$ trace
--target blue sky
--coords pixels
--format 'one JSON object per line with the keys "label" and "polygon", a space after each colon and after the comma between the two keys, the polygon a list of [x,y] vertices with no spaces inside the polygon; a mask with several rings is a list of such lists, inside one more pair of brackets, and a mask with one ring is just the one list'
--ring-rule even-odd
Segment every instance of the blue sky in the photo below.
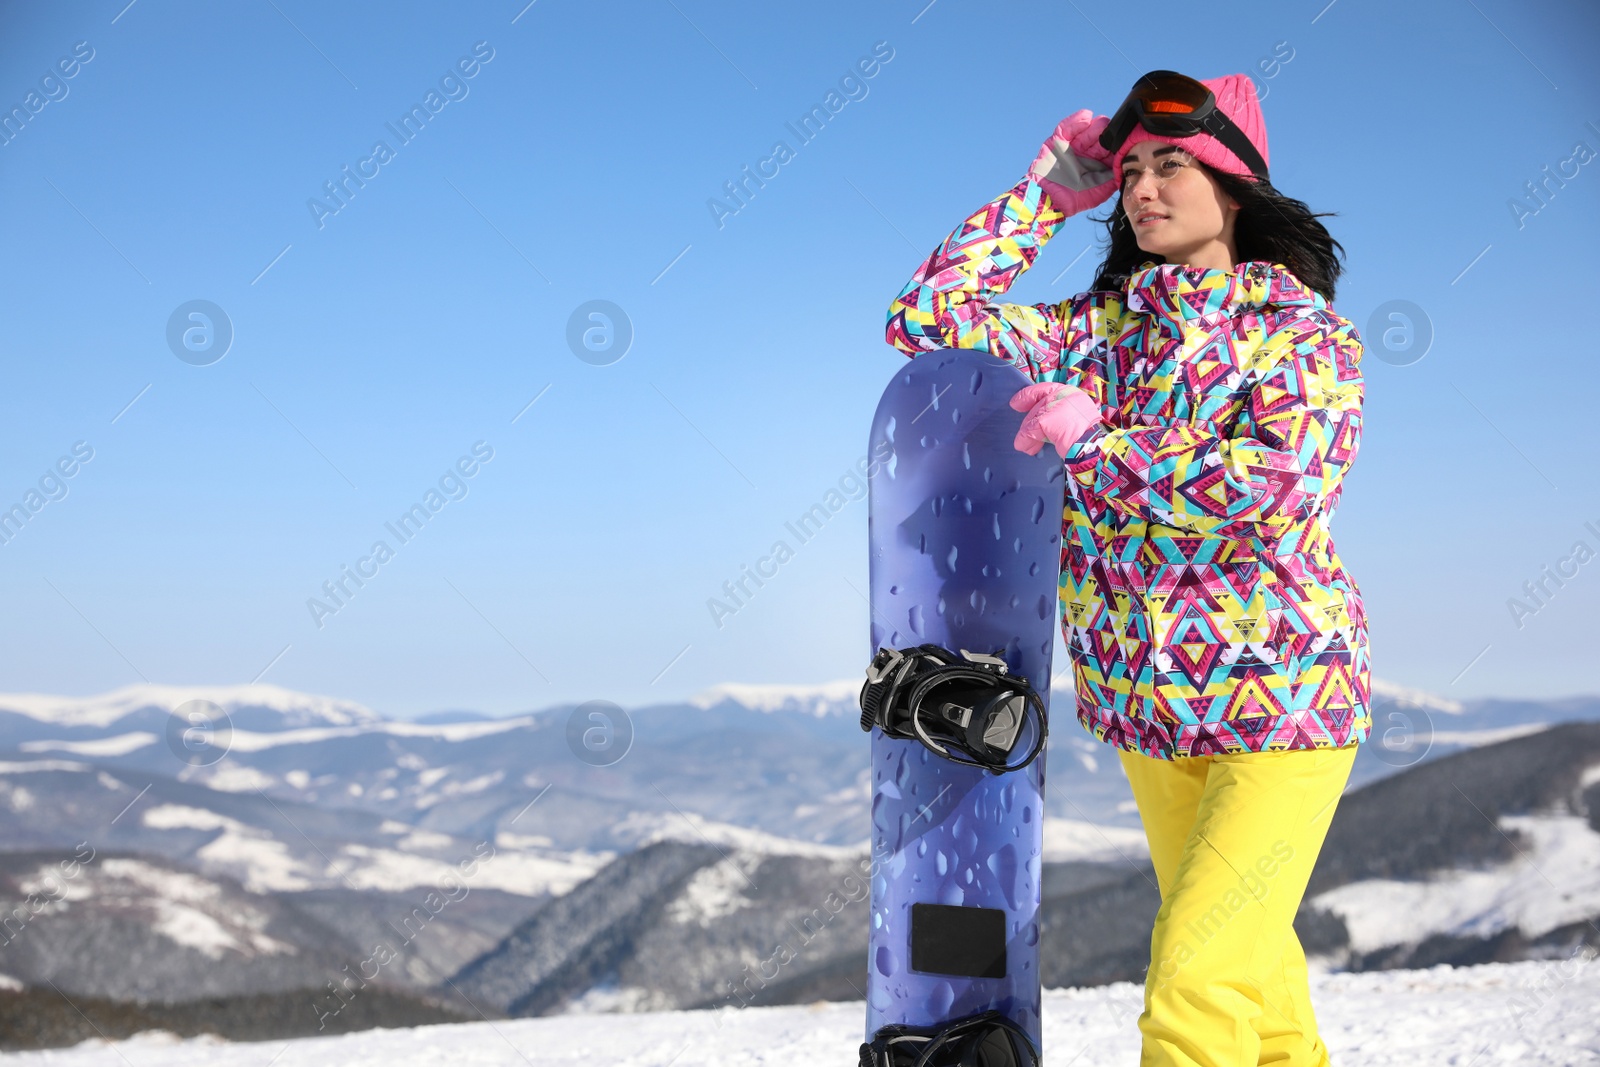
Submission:
{"label": "blue sky", "polygon": [[[287,0],[226,4],[9,5],[0,16],[0,105],[37,107],[0,148],[0,195],[6,208],[0,352],[0,504],[47,499],[0,551],[0,689],[89,694],[140,680],[184,684],[263,681],[355,699],[397,716],[456,706],[503,713],[598,697],[629,705],[676,698],[720,681],[805,683],[857,675],[866,655],[866,503],[850,502],[740,612],[716,625],[706,604],[863,458],[876,397],[902,359],[882,342],[884,309],[917,264],[963,216],[1016,182],[1056,120],[1081,106],[1107,114],[1144,69],[1258,75],[1277,186],[1321,211],[1349,257],[1335,304],[1368,337],[1366,435],[1333,530],[1369,605],[1376,675],[1455,696],[1593,693],[1600,564],[1600,509],[1592,393],[1600,126],[1593,5],[1498,0],[1260,5],[1245,24],[1196,4],[899,3],[720,5],[697,0],[333,6]],[[1071,218],[1011,294],[1019,302],[1063,298],[1092,283],[1096,227]],[[1373,314],[1395,299],[1420,307],[1433,337],[1425,357],[1404,367],[1374,358]],[[234,334],[225,356],[173,354],[168,319],[196,299],[220,307]],[[574,311],[607,300],[631,323],[631,346],[581,360],[567,341]],[[791,152],[734,215],[709,203],[784,140]],[[808,143],[787,127],[837,88],[846,103]],[[433,488],[443,506],[407,541],[386,529]],[[307,608],[349,566],[370,574],[331,614]],[[1533,603],[1522,588],[1548,566],[1569,574]],[[406,142],[389,129],[420,103],[429,118]],[[364,172],[335,205],[323,186]]]}

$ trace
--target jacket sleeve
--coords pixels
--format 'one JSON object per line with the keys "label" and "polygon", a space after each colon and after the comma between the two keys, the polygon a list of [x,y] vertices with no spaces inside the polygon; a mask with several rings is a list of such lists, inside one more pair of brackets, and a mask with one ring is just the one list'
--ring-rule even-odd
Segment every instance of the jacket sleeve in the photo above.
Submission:
{"label": "jacket sleeve", "polygon": [[1006,359],[1034,381],[1050,378],[1058,368],[1063,339],[1063,304],[1024,305],[994,302],[1032,262],[1065,218],[1034,180],[1028,177],[965,220],[925,261],[889,308],[886,335],[888,342],[908,356],[941,348],[972,348]]}
{"label": "jacket sleeve", "polygon": [[1191,423],[1126,429],[1095,428],[1068,449],[1067,466],[1074,479],[1119,512],[1151,522],[1234,539],[1257,537],[1273,542],[1320,510],[1335,511],[1344,478],[1359,448],[1364,385],[1359,365],[1364,345],[1350,322],[1326,309],[1315,309],[1280,329],[1259,359],[1263,368],[1232,429],[1226,436]]}

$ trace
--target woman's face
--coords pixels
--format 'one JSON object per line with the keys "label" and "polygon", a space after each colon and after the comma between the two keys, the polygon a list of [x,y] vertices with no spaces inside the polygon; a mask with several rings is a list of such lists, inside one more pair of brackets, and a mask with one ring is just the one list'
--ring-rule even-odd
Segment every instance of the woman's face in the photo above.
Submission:
{"label": "woman's face", "polygon": [[1156,140],[1144,140],[1132,146],[1122,160],[1122,206],[1142,251],[1163,256],[1167,262],[1233,269],[1234,261],[1233,222],[1239,206],[1192,155],[1180,147]]}

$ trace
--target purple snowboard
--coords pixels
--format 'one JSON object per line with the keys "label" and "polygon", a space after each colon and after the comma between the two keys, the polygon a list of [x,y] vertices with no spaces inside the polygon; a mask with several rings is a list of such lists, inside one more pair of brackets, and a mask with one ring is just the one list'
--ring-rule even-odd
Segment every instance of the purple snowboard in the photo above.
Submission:
{"label": "purple snowboard", "polygon": [[[1011,673],[1025,676],[1047,702],[1055,628],[1065,470],[1052,446],[1029,458],[1012,445],[1022,418],[1007,402],[1029,379],[1002,360],[973,350],[945,350],[921,354],[897,373],[883,394],[872,426],[869,455],[890,442],[893,457],[870,483],[871,650],[928,644],[1004,656]],[[1042,1053],[1038,965],[1044,754],[1025,767],[998,775],[942,759],[915,740],[893,739],[874,727],[871,736],[873,774],[871,919],[866,1040],[888,1023],[932,1026],[994,1008],[1020,1026]],[[918,909],[918,945],[942,938],[960,950],[1003,942],[1004,967],[975,968],[990,977],[912,969],[913,904],[960,906]],[[1014,751],[1025,754],[1035,737],[1030,721]]]}

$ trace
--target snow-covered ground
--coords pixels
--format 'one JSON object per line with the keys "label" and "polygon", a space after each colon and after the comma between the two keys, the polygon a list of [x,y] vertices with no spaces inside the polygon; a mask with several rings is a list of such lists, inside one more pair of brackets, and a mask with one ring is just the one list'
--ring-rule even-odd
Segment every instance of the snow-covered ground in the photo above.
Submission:
{"label": "snow-covered ground", "polygon": [[[368,1032],[331,1038],[239,1044],[152,1034],[113,1044],[95,1040],[73,1048],[0,1056],[6,1067],[49,1064],[76,1067],[199,1067],[417,1067],[454,1064],[535,1064],[541,1067],[732,1067],[746,1063],[777,1067],[843,1067],[856,1062],[865,1009],[857,1002],[788,1007],[594,1016],[581,1015]],[[1490,1067],[1494,1065],[1592,1065],[1600,1062],[1600,967],[1592,957],[1460,968],[1312,975],[1312,990],[1322,1035],[1336,1067]],[[1047,991],[1044,1002],[1046,1058],[1060,1067],[1128,1067],[1138,1061],[1141,988],[1122,983],[1092,989]]]}

